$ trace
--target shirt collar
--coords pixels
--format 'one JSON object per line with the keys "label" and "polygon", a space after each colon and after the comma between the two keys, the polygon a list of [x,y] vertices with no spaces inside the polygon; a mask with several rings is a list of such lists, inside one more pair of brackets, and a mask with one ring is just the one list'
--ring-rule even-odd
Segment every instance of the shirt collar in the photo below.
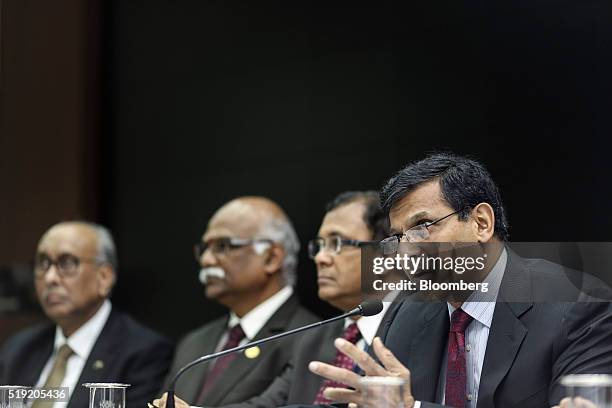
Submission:
{"label": "shirt collar", "polygon": [[293,293],[293,289],[290,285],[285,287],[255,307],[241,318],[240,318],[232,311],[230,311],[230,317],[228,321],[228,328],[234,327],[238,323],[244,332],[247,339],[253,339],[261,329],[278,309],[290,298]]}
{"label": "shirt collar", "polygon": [[96,313],[84,324],[70,336],[67,339],[58,325],[56,328],[54,346],[56,352],[62,345],[67,343],[76,355],[84,359],[88,357],[90,352],[93,347],[109,316],[112,308],[110,301],[106,299]]}
{"label": "shirt collar", "polygon": [[[499,293],[499,289],[507,263],[507,251],[504,247],[496,263],[483,282],[488,284],[488,292],[484,293],[480,291],[474,291],[462,305],[461,308],[474,319],[478,321],[486,327],[490,328],[495,307],[495,302]],[[450,318],[455,309],[450,303],[447,303],[449,315]]]}
{"label": "shirt collar", "polygon": [[356,321],[350,318],[346,318],[344,324],[345,329],[352,323],[356,322],[358,328],[364,341],[370,346],[375,337],[379,327],[388,309],[399,292],[395,291],[396,292],[391,292],[382,300],[383,307],[382,311],[376,315],[361,317],[356,320]]}

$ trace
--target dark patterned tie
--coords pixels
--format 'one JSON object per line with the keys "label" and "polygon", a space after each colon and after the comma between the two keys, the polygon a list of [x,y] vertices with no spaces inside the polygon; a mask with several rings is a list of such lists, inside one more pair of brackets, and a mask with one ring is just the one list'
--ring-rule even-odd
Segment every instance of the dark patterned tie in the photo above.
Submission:
{"label": "dark patterned tie", "polygon": [[[324,390],[329,387],[334,387],[347,388],[344,384],[327,379],[326,378],[319,390],[313,403],[314,404],[327,404],[330,402],[323,394]],[[354,344],[362,337],[356,323],[351,323],[346,329],[342,337],[344,339]],[[353,360],[349,357],[337,350],[335,358],[332,364],[337,367],[351,370],[353,367]]]}
{"label": "dark patterned tie", "polygon": [[[218,358],[214,365],[207,376],[204,384],[197,400],[197,405],[202,405],[203,401],[212,388],[212,387],[218,380],[231,363],[238,355],[238,353],[232,353]],[[231,328],[229,332],[228,338],[222,349],[225,350],[232,348],[237,347],[245,337],[245,334],[240,325],[238,324]]]}
{"label": "dark patterned tie", "polygon": [[452,313],[448,342],[447,363],[445,393],[445,405],[457,408],[464,408],[466,401],[466,384],[467,386],[466,371],[465,340],[465,331],[467,327],[472,321],[472,317],[459,308]]}

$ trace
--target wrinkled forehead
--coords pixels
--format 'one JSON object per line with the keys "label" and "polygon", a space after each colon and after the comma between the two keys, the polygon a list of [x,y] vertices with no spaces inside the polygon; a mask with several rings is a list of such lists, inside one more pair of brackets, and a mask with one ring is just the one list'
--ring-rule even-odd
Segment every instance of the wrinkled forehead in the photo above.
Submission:
{"label": "wrinkled forehead", "polygon": [[59,224],[48,230],[42,237],[38,244],[37,249],[37,253],[45,253],[53,256],[57,256],[64,253],[72,254],[80,257],[91,256],[95,256],[97,249],[97,235],[91,228],[80,224]]}
{"label": "wrinkled forehead", "polygon": [[400,231],[404,228],[411,226],[411,224],[421,218],[433,217],[451,208],[442,195],[438,180],[434,180],[420,185],[418,187],[406,194],[392,206],[389,212],[389,219],[391,227],[394,231]]}

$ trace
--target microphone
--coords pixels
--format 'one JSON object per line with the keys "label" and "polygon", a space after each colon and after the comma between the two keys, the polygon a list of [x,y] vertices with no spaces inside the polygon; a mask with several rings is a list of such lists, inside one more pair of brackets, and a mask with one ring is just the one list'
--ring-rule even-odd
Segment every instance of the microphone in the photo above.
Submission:
{"label": "microphone", "polygon": [[341,315],[325,320],[307,325],[245,344],[245,345],[202,356],[182,367],[175,375],[167,391],[166,408],[175,408],[174,394],[175,386],[179,378],[188,370],[194,366],[217,358],[229,354],[247,349],[271,341],[292,335],[336,321],[349,317],[360,315],[365,317],[375,315],[381,312],[383,308],[382,301],[376,300],[374,301],[367,301],[359,305],[352,310]]}

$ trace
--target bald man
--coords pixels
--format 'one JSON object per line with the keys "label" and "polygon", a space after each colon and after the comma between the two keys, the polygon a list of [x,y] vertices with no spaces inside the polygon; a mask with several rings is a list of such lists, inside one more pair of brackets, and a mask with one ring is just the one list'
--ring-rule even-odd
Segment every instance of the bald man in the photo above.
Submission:
{"label": "bald man", "polygon": [[67,387],[69,401],[55,403],[35,401],[31,408],[79,408],[88,405],[88,390],[81,385],[88,382],[117,382],[130,384],[126,402],[128,406],[144,406],[155,394],[168,370],[172,354],[172,343],[114,308],[108,299],[116,279],[117,258],[112,237],[107,229],[99,225],[82,222],[63,222],[52,227],[42,236],[36,251],[34,273],[37,296],[44,311],[53,324],[45,324],[24,330],[7,340],[0,352],[0,384],[10,384],[41,387],[47,389],[55,387]]}
{"label": "bald man", "polygon": [[[206,297],[228,307],[229,314],[202,326],[189,334],[180,342],[166,385],[181,367],[200,356],[240,345],[313,322],[315,317],[299,305],[294,289],[299,241],[290,221],[284,211],[274,201],[261,197],[240,197],[225,204],[212,217],[200,243],[196,244],[195,255],[201,267],[200,280],[205,286]],[[192,405],[205,406],[218,406],[243,401],[261,393],[283,369],[288,362],[295,337],[266,344],[247,352],[223,357],[211,363],[197,366],[183,376],[176,386],[176,395]]]}

